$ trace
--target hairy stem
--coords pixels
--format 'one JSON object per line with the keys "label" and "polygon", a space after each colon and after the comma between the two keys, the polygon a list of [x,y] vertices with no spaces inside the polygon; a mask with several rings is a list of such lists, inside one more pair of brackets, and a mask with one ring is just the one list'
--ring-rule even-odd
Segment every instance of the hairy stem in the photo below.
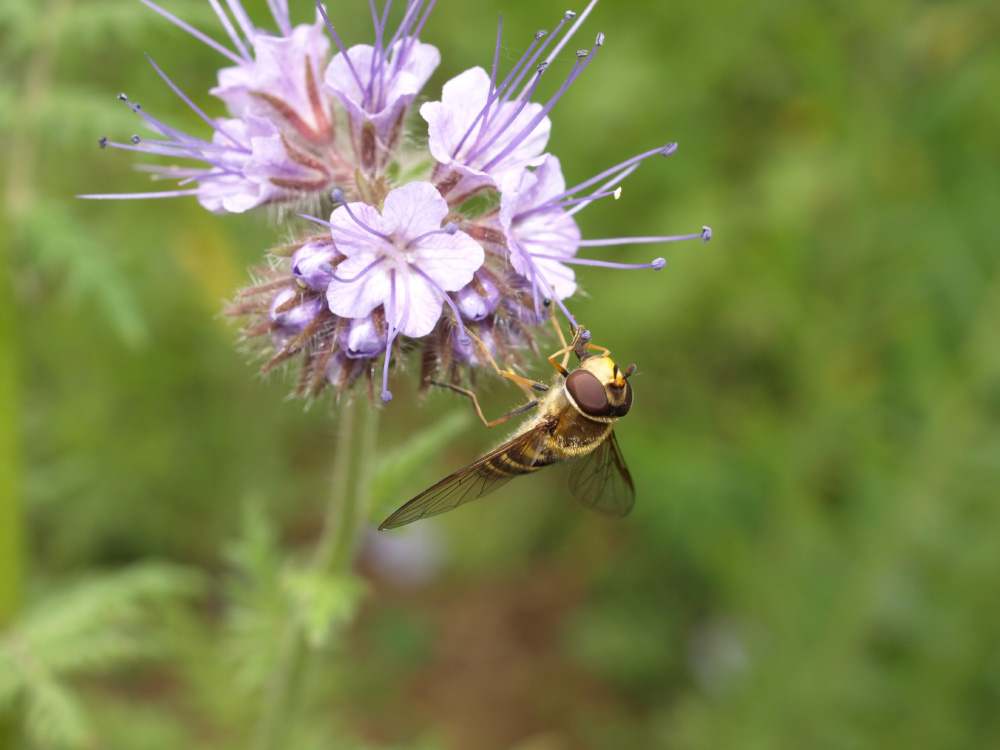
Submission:
{"label": "hairy stem", "polygon": [[[365,400],[359,398],[344,408],[339,416],[330,497],[326,510],[322,533],[308,565],[315,574],[332,575],[346,570],[353,560],[359,520],[366,514],[376,438],[378,415]],[[278,658],[265,689],[254,746],[259,750],[268,750],[287,747],[304,702],[303,687],[310,660],[310,648],[294,609],[289,609],[288,617],[280,638]]]}

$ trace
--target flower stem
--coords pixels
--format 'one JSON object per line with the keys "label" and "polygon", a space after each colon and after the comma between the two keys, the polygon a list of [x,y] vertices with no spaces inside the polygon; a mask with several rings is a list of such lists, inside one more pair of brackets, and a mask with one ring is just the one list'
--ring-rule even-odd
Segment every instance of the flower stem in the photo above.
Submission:
{"label": "flower stem", "polygon": [[[359,519],[364,518],[367,507],[377,429],[378,413],[363,399],[359,398],[344,407],[338,420],[331,492],[325,515],[322,533],[308,565],[312,572],[321,575],[333,575],[345,571],[353,560]],[[308,643],[294,607],[289,607],[278,646],[278,656],[265,689],[254,746],[259,750],[270,750],[289,746],[297,717],[306,701],[302,699],[310,660]]]}
{"label": "flower stem", "polygon": [[[20,460],[18,441],[18,412],[17,341],[13,287],[11,276],[13,261],[8,255],[7,246],[0,240],[0,635],[15,618],[20,605],[23,574],[23,522],[18,487]],[[20,746],[16,719],[9,715],[0,715],[0,748],[12,748]],[[0,209],[0,237],[9,237],[6,218]]]}

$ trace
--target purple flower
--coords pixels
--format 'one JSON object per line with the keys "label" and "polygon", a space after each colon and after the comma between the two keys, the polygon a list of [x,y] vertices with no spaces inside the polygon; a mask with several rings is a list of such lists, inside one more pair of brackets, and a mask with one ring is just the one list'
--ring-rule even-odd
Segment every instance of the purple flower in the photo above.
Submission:
{"label": "purple flower", "polygon": [[[446,82],[443,88],[441,101],[424,103],[419,112],[428,124],[429,148],[435,160],[452,171],[454,183],[449,190],[450,195],[470,194],[481,188],[496,186],[499,177],[506,172],[538,164],[548,140],[551,124],[547,116],[534,121],[543,108],[538,103],[498,101],[491,95],[494,82],[482,68],[475,67]],[[515,136],[527,132],[522,140]]]}
{"label": "purple flower", "polygon": [[333,265],[343,259],[343,255],[338,251],[336,246],[330,238],[320,238],[307,242],[299,247],[291,257],[291,267],[292,275],[301,285],[317,291],[324,292],[333,279]]}
{"label": "purple flower", "polygon": [[225,102],[231,115],[238,118],[250,114],[284,120],[292,130],[319,143],[329,139],[332,125],[328,105],[319,95],[318,85],[322,79],[323,64],[327,58],[330,46],[322,19],[318,18],[314,24],[296,26],[289,34],[277,37],[255,32],[252,38],[253,55],[241,58],[238,65],[219,70],[218,85],[209,92]]}
{"label": "purple flower", "polygon": [[661,270],[666,260],[635,264],[578,255],[585,248],[711,237],[710,229],[688,235],[584,239],[574,216],[594,201],[620,197],[622,181],[650,157],[675,153],[675,144],[642,152],[568,189],[559,159],[547,152],[553,106],[595,59],[605,40],[599,33],[589,50],[577,50],[575,62],[554,94],[544,102],[533,101],[539,81],[597,3],[592,0],[579,16],[567,11],[551,34],[539,31],[505,76],[499,72],[502,24],[497,35],[490,72],[475,66],[444,83],[440,98],[419,108],[428,130],[426,149],[403,137],[410,108],[441,59],[436,47],[418,40],[435,0],[407,0],[396,31],[387,32],[389,1],[380,13],[371,2],[374,42],[346,47],[320,4],[314,23],[292,27],[285,0],[268,0],[277,34],[256,29],[238,0],[210,1],[231,43],[227,48],[148,0],[141,1],[229,60],[211,93],[224,103],[228,116],[214,119],[203,112],[153,63],[155,69],[210,130],[205,139],[177,130],[122,97],[157,136],[104,145],[182,160],[189,166],[148,166],[153,175],[179,180],[178,188],[160,193],[84,197],[122,198],[191,195],[212,212],[241,212],[267,205],[294,203],[331,207],[328,222],[299,213],[330,230],[272,250],[273,260],[254,285],[241,293],[228,312],[247,318],[246,337],[272,349],[263,371],[296,357],[303,364],[295,394],[315,395],[331,384],[338,394],[362,376],[374,396],[374,374],[381,364],[383,402],[392,399],[388,381],[391,356],[419,347],[422,389],[430,379],[460,383],[476,368],[489,365],[484,349],[508,366],[523,365],[522,353],[536,350],[533,331],[548,318],[553,301],[575,327],[567,301],[578,289],[574,265]]}
{"label": "purple flower", "polygon": [[[382,307],[389,330],[386,352],[387,361],[392,341],[398,333],[416,338],[428,335],[438,323],[445,302],[454,308],[454,302],[444,292],[459,290],[471,281],[474,273],[484,263],[483,247],[452,224],[442,229],[442,224],[449,211],[449,206],[430,183],[413,182],[391,191],[386,197],[381,213],[373,207],[360,202],[343,205],[333,212],[329,224],[337,248],[346,258],[338,266],[326,293],[330,312],[345,318],[366,317],[377,307]],[[386,371],[383,378],[383,400],[390,400]],[[462,326],[460,315],[456,312],[455,325]]]}
{"label": "purple flower", "polygon": [[440,62],[440,55],[436,47],[422,43],[416,37],[434,4],[432,0],[421,16],[424,0],[409,0],[401,25],[386,44],[383,39],[384,19],[375,18],[376,45],[355,45],[346,51],[331,25],[331,31],[341,51],[333,58],[325,73],[325,86],[337,99],[346,111],[354,152],[366,173],[372,173],[386,165],[402,133],[404,117],[410,105]]}
{"label": "purple flower", "polygon": [[[501,83],[497,83],[502,26],[498,30],[491,75],[477,67],[466,71],[444,85],[441,101],[425,103],[419,113],[428,122],[430,151],[439,164],[435,172],[435,181],[444,196],[456,204],[483,188],[498,186],[505,173],[539,165],[552,127],[547,114],[591,62],[604,41],[603,34],[599,34],[592,50],[577,50],[577,61],[559,89],[545,105],[529,101],[543,73],[589,13],[595,2],[591,3],[579,18],[569,10],[551,35],[541,31]],[[550,44],[557,39],[567,22],[577,19],[543,62],[537,62]],[[524,87],[515,92],[527,76]]]}
{"label": "purple flower", "polygon": [[572,216],[562,208],[549,202],[552,197],[564,193],[565,183],[558,159],[551,155],[547,155],[538,169],[509,175],[501,189],[501,204],[499,214],[499,223],[507,239],[511,264],[515,270],[527,279],[531,286],[534,298],[562,300],[575,293],[576,287],[574,271],[562,263],[575,255],[581,239],[580,230]]}

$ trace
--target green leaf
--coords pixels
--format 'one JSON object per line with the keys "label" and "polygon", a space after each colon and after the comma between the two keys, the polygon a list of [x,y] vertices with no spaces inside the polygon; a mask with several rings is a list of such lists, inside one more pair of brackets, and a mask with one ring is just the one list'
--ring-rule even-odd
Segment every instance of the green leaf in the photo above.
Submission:
{"label": "green leaf", "polygon": [[284,587],[292,598],[307,642],[313,648],[321,648],[327,644],[331,635],[340,627],[353,619],[361,599],[368,589],[359,577],[349,573],[327,575],[311,570],[298,570],[287,573],[283,581]]}

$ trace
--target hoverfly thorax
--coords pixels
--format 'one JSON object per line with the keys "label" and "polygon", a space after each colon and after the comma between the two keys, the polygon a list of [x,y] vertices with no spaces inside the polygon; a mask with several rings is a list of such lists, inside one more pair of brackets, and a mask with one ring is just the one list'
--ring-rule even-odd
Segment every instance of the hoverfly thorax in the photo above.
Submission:
{"label": "hoverfly thorax", "polygon": [[632,404],[632,389],[627,379],[635,370],[634,364],[622,372],[609,356],[591,356],[581,361],[580,368],[572,372],[567,376],[565,385],[567,396],[576,408],[586,417],[599,421],[612,421],[627,414]]}

